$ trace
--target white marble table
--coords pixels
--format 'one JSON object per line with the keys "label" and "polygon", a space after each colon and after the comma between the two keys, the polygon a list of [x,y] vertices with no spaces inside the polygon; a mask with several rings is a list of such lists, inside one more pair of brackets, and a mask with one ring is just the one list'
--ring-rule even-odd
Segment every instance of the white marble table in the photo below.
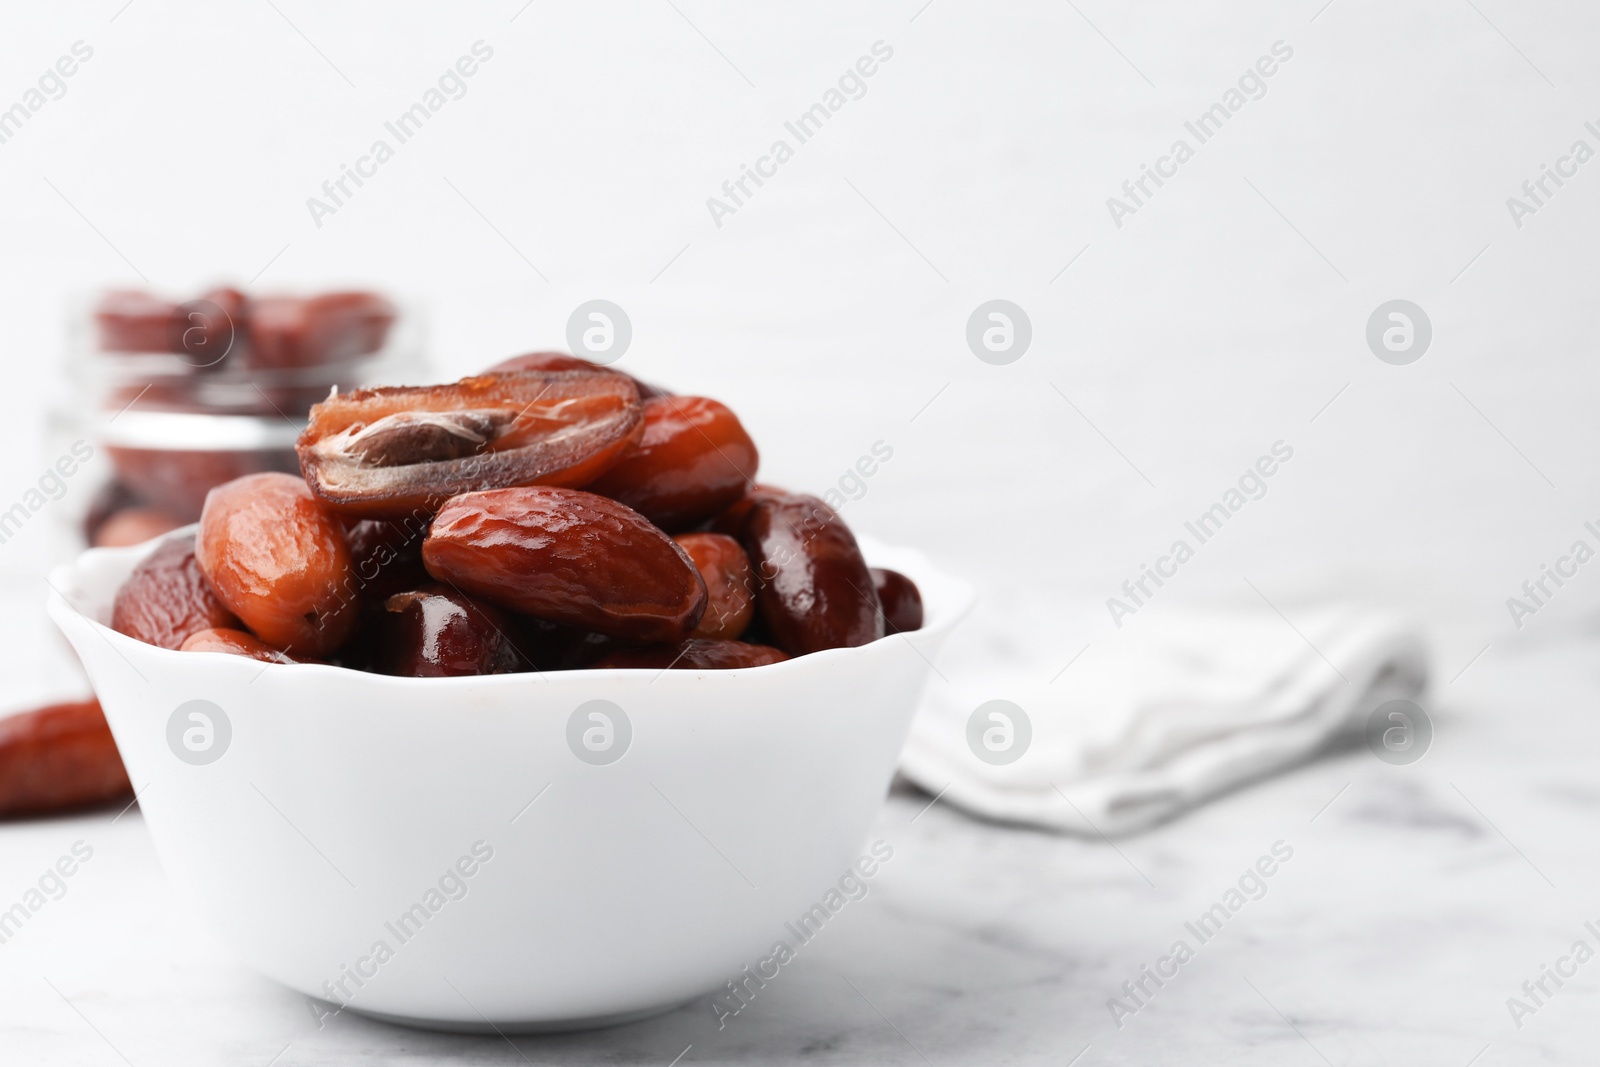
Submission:
{"label": "white marble table", "polygon": [[[917,794],[896,791],[881,810],[875,833],[896,845],[896,859],[841,918],[720,1032],[705,1003],[613,1031],[508,1040],[422,1033],[343,1015],[319,1031],[303,999],[236,966],[176,905],[137,811],[0,826],[0,902],[8,906],[78,839],[94,850],[66,888],[0,949],[0,1062],[104,1065],[411,1063],[734,1063],[1133,1064],[1593,1063],[1600,963],[1589,962],[1516,1026],[1505,1003],[1580,938],[1600,947],[1583,923],[1600,919],[1600,875],[1592,842],[1600,807],[1599,647],[1578,640],[1483,658],[1437,698],[1434,747],[1419,764],[1394,768],[1357,749],[1238,792],[1158,831],[1109,845],[981,824]],[[1279,841],[1294,851],[1250,901],[1203,943],[1187,928]],[[1118,1026],[1106,1003],[1182,938],[1194,955]]]}

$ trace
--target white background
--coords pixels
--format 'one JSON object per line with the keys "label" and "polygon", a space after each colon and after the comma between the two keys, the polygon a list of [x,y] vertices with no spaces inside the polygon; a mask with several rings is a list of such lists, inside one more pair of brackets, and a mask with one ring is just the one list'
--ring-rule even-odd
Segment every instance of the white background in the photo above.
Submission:
{"label": "white background", "polygon": [[[1600,162],[1590,164],[1519,231],[1504,200],[1565,150],[1600,112],[1591,47],[1600,13],[1582,4],[1211,4],[855,3],[758,6],[690,0],[628,4],[196,4],[112,2],[11,8],[0,33],[0,107],[13,101],[80,38],[95,55],[0,153],[0,314],[7,326],[11,408],[0,458],[0,501],[16,500],[49,461],[40,395],[61,387],[69,298],[107,284],[149,283],[181,294],[219,278],[290,290],[346,282],[391,288],[425,308],[435,363],[448,377],[534,347],[562,346],[567,315],[580,301],[603,296],[628,309],[636,334],[625,369],[735,406],[762,445],[764,480],[821,492],[881,438],[896,451],[846,517],[874,534],[923,546],[989,594],[972,632],[1024,645],[1023,660],[1050,674],[1086,643],[1114,633],[1104,602],[1280,438],[1296,456],[1157,599],[1261,603],[1244,578],[1285,611],[1330,595],[1388,602],[1422,617],[1440,643],[1440,674],[1585,616],[1600,595],[1600,565],[1580,575],[1518,636],[1504,601],[1596,519],[1593,239]],[[344,208],[317,228],[304,203],[481,38],[495,56]],[[1136,216],[1115,228],[1104,203],[1281,39],[1294,57]],[[704,204],[881,39],[895,57],[721,229]],[[34,683],[42,566],[68,546],[38,521],[0,550],[14,611],[16,704]],[[1434,321],[1433,348],[1414,366],[1383,365],[1364,346],[1366,316],[1396,296],[1419,302]],[[1033,319],[1033,347],[1010,367],[981,364],[964,344],[967,315],[993,296],[1017,301]]]}
{"label": "white background", "polygon": [[[362,1023],[315,1033],[301,1001],[231,962],[173,902],[136,813],[9,826],[0,900],[11,901],[81,830],[103,857],[6,951],[4,1042],[81,1062],[342,1063],[359,1057],[666,1063],[694,1041],[685,1061],[923,1062],[1021,1061],[1102,1063],[1213,1062],[1589,1062],[1596,982],[1588,972],[1519,1032],[1502,1005],[1593,916],[1596,561],[1517,632],[1504,602],[1598,521],[1594,253],[1600,161],[1592,162],[1519,230],[1504,202],[1600,118],[1594,5],[1474,0],[980,4],[962,0],[776,5],[726,2],[364,4],[96,2],[12,5],[0,16],[0,108],[81,38],[95,56],[0,152],[0,306],[10,407],[0,426],[0,508],[19,498],[53,458],[44,397],[82,395],[63,370],[70,299],[105,285],[150,284],[180,294],[223,278],[286,291],[350,283],[388,288],[424,306],[441,378],[562,341],[571,309],[598,296],[627,308],[636,332],[624,369],[732,404],[763,447],[763,479],[820,493],[881,439],[895,455],[844,514],[858,529],[923,548],[985,590],[965,644],[1037,681],[1115,632],[1103,603],[1280,438],[1295,457],[1164,590],[1150,612],[1193,600],[1263,607],[1247,579],[1291,618],[1317,601],[1355,597],[1412,612],[1436,646],[1438,750],[1409,770],[1348,753],[1222,799],[1175,824],[1119,845],[998,830],[919,797],[892,796],[878,825],[906,847],[881,888],[758,1015],[719,1040],[699,1005],[640,1027],[510,1048]],[[81,483],[0,550],[2,710],[75,683],[40,652],[57,644],[40,611],[43,566],[73,550],[61,530],[87,491]],[[1113,1030],[1102,1004],[1279,835],[1303,850],[1270,897],[1128,1030]],[[304,204],[480,38],[495,56],[345,208],[317,229]],[[1138,214],[1116,229],[1104,204],[1281,39],[1295,56]],[[881,39],[895,58],[719,230],[704,204]],[[1420,363],[1388,367],[1365,347],[1367,316],[1396,297],[1425,307],[1436,337]],[[1034,346],[1010,367],[981,364],[963,337],[973,308],[999,296],[1031,315]]]}

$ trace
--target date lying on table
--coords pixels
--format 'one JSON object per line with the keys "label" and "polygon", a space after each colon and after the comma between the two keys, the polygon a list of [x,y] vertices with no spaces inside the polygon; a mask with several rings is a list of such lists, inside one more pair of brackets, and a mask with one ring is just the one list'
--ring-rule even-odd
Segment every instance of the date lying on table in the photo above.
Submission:
{"label": "date lying on table", "polygon": [[35,815],[105,803],[132,796],[132,788],[98,701],[92,700],[51,705],[0,719],[0,817]]}
{"label": "date lying on table", "polygon": [[768,665],[831,648],[856,646],[922,626],[921,598],[910,578],[869,567],[843,519],[818,498],[754,483],[760,455],[733,411],[713,399],[673,394],[562,353],[533,353],[450,385],[369,389],[333,396],[315,407],[297,446],[304,475],[253,474],[219,486],[208,495],[196,537],[166,540],[132,572],[117,597],[112,624],[124,634],[164,648],[238,655],[276,664],[317,663],[409,677],[467,676],[564,669],[735,669]]}

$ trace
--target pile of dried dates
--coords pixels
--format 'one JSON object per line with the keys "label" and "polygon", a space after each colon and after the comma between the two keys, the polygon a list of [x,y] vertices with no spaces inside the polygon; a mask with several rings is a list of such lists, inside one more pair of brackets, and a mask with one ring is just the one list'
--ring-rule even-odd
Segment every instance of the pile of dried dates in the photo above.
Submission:
{"label": "pile of dried dates", "polygon": [[566,354],[535,352],[448,386],[374,388],[334,395],[314,407],[296,446],[303,475],[250,474],[210,490],[195,536],[168,538],[132,572],[115,599],[112,626],[124,634],[165,648],[237,654],[276,663],[319,662],[392,675],[426,677],[611,667],[715,669],[759,666],[830,648],[856,646],[922,626],[922,605],[916,586],[900,573],[868,567],[850,530],[823,500],[755,484],[758,450],[734,413],[714,399],[674,395]]}

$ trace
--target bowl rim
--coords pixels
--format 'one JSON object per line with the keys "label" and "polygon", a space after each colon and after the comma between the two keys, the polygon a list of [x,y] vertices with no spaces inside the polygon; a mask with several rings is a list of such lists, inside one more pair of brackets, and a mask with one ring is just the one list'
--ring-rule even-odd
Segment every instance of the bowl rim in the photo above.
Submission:
{"label": "bowl rim", "polygon": [[182,663],[213,666],[254,682],[270,671],[281,680],[284,671],[293,670],[308,681],[326,677],[366,679],[359,683],[381,689],[426,686],[437,689],[491,686],[508,687],[561,680],[573,685],[586,679],[618,681],[648,677],[650,686],[671,675],[667,685],[703,685],[708,677],[723,676],[742,678],[760,670],[769,678],[776,672],[814,670],[860,656],[899,637],[920,657],[929,658],[909,640],[913,634],[929,635],[937,645],[971,610],[977,595],[972,584],[940,569],[918,549],[890,544],[868,535],[856,535],[870,567],[873,553],[910,553],[914,556],[908,575],[922,592],[932,587],[938,604],[934,621],[915,631],[890,634],[865,645],[827,649],[764,665],[719,669],[629,668],[579,668],[564,670],[535,670],[503,674],[419,678],[381,674],[325,663],[272,663],[223,652],[189,652],[152,645],[116,631],[83,611],[65,589],[82,596],[79,578],[86,563],[97,560],[133,565],[154,551],[162,541],[194,532],[199,523],[191,523],[134,545],[88,548],[50,571],[46,610],[61,631],[84,623],[132,665],[127,649],[170,672],[183,673]]}

